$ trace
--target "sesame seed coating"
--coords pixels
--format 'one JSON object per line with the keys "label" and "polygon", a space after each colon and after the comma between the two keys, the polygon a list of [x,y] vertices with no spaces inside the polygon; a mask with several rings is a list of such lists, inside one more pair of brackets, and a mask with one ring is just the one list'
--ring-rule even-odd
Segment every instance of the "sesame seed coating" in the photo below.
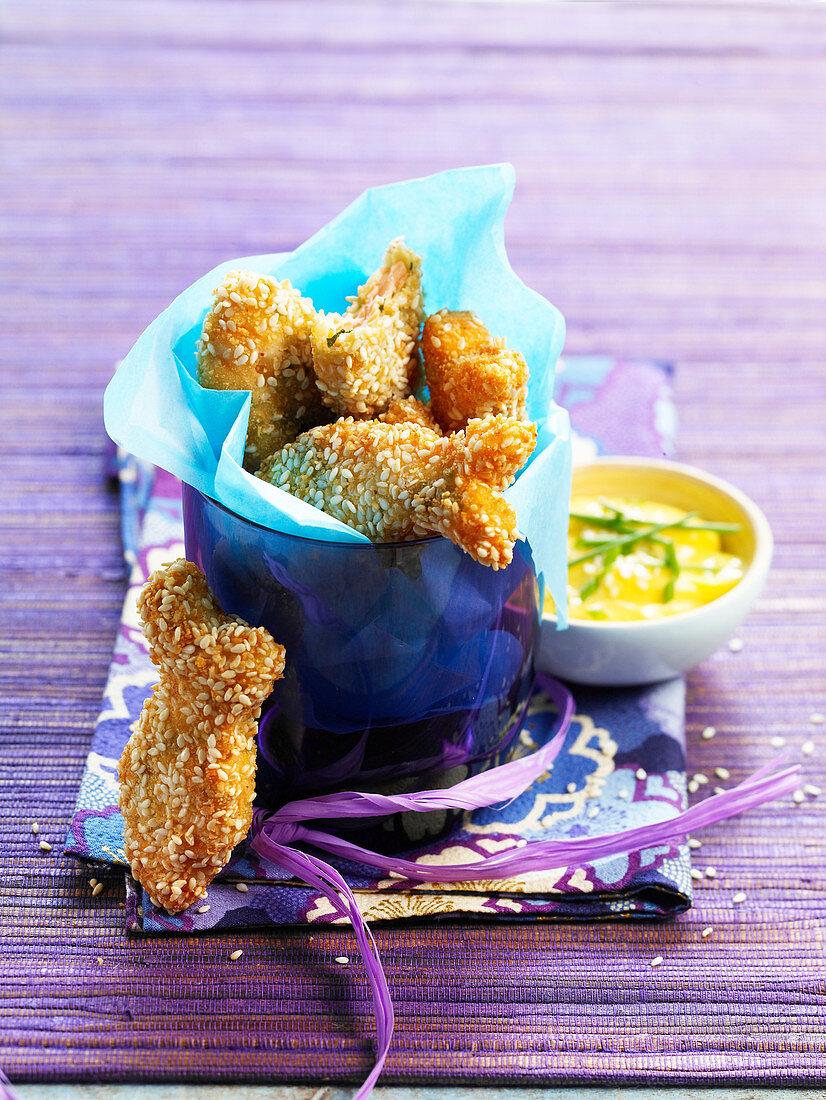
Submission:
{"label": "sesame seed coating", "polygon": [[316,386],[310,336],[315,314],[314,306],[286,281],[280,282],[248,271],[230,272],[215,292],[214,303],[206,318],[197,348],[198,381],[204,388],[251,391],[251,404],[244,464],[247,469],[255,471],[263,459],[297,436],[302,430],[329,419]]}
{"label": "sesame seed coating", "polygon": [[390,401],[408,396],[414,388],[419,371],[417,340],[424,314],[421,281],[421,259],[398,238],[389,245],[381,266],[358,291],[344,314],[318,312],[312,333],[313,359],[317,381],[324,403],[337,415],[368,419],[383,411]]}
{"label": "sesame seed coating", "polygon": [[471,421],[465,430],[446,437],[416,423],[391,424],[347,418],[306,432],[264,463],[258,476],[326,512],[378,542],[402,541],[433,533],[444,534],[479,561],[496,569],[510,563],[517,533],[515,512],[501,494],[532,452],[536,437],[535,425],[501,416]]}
{"label": "sesame seed coating", "polygon": [[507,348],[501,338],[493,337],[479,319],[473,313],[442,310],[425,320],[421,342],[421,350],[433,411],[443,430],[447,432],[463,429],[470,419],[499,414],[524,419],[527,398],[528,368],[523,356],[518,352]]}
{"label": "sesame seed coating", "polygon": [[234,847],[245,835],[251,822],[256,762],[256,726],[261,704],[284,671],[284,651],[263,627],[252,628],[238,617],[225,615],[212,596],[202,572],[193,564],[181,558],[153,572],[138,598],[138,609],[153,660],[162,678],[144,707],[119,762],[119,803],[125,819],[125,851],[133,873],[156,905],[177,913],[205,896],[208,884],[229,859]]}

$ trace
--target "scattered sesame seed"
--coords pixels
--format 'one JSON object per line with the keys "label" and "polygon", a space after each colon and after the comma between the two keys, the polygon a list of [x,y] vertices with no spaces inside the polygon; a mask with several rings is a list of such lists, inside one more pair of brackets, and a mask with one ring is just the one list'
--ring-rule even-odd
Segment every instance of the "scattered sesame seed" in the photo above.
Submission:
{"label": "scattered sesame seed", "polygon": [[698,839],[692,837],[688,839],[688,847],[692,849],[698,849],[702,846],[702,842]]}
{"label": "scattered sesame seed", "polygon": [[651,960],[650,965],[652,967],[656,967],[661,965],[664,961],[663,956],[657,956]]}
{"label": "scattered sesame seed", "polygon": [[734,653],[741,652],[744,646],[744,642],[740,637],[735,637],[730,640],[728,644],[729,650]]}
{"label": "scattered sesame seed", "polygon": [[627,789],[623,788],[618,791],[618,797],[623,799],[627,799],[629,797],[629,793]]}
{"label": "scattered sesame seed", "polygon": [[728,769],[721,766],[717,766],[714,770],[714,774],[719,778],[723,780],[728,780],[730,777],[730,773]]}
{"label": "scattered sesame seed", "polygon": [[211,907],[208,903],[199,907],[196,911],[199,914],[203,914],[209,911]]}
{"label": "scattered sesame seed", "polygon": [[802,744],[801,748],[801,752],[806,755],[810,755],[814,752],[815,746],[813,741],[808,740]]}
{"label": "scattered sesame seed", "polygon": [[688,789],[689,793],[695,793],[699,790],[699,785],[696,780],[690,780],[688,784]]}
{"label": "scattered sesame seed", "polygon": [[701,933],[702,938],[706,939],[712,935],[713,931],[713,927],[709,925],[704,928]]}
{"label": "scattered sesame seed", "polygon": [[785,737],[778,735],[774,735],[770,740],[770,746],[774,748],[779,748],[783,747],[786,743]]}
{"label": "scattered sesame seed", "polygon": [[92,891],[92,896],[98,896],[102,892],[104,888],[104,883],[98,882],[94,887]]}
{"label": "scattered sesame seed", "polygon": [[97,879],[93,877],[88,880],[90,888],[94,888],[98,883]]}
{"label": "scattered sesame seed", "polygon": [[814,712],[809,715],[809,722],[814,725],[823,725],[826,720],[826,716],[820,712]]}
{"label": "scattered sesame seed", "polygon": [[47,842],[45,840],[41,840],[39,844],[40,850],[45,853],[45,852],[49,852],[52,850],[52,846]]}
{"label": "scattered sesame seed", "polygon": [[713,738],[716,734],[716,727],[709,725],[702,730],[700,735],[703,740],[709,740]]}
{"label": "scattered sesame seed", "polygon": [[573,793],[577,791],[577,786],[575,782],[568,782],[566,789],[567,793]]}
{"label": "scattered sesame seed", "polygon": [[713,793],[716,795],[725,794],[725,788],[716,785],[713,789]]}
{"label": "scattered sesame seed", "polygon": [[599,814],[600,810],[599,806],[595,805],[588,810],[588,818],[593,819]]}
{"label": "scattered sesame seed", "polygon": [[717,873],[716,868],[712,866],[707,866],[705,869],[705,874],[707,878],[712,879],[716,877]]}
{"label": "scattered sesame seed", "polygon": [[635,775],[638,780],[643,781],[647,779],[647,772],[644,768],[640,767],[636,771]]}
{"label": "scattered sesame seed", "polygon": [[745,901],[747,896],[746,893],[741,891],[734,894],[732,898],[732,904],[739,904]]}
{"label": "scattered sesame seed", "polygon": [[696,868],[692,868],[690,873],[693,880],[700,881],[703,877],[703,872]]}
{"label": "scattered sesame seed", "polygon": [[335,957],[335,962],[343,965],[349,964],[350,960],[348,956],[343,955]]}
{"label": "scattered sesame seed", "polygon": [[805,795],[803,789],[798,789],[793,792],[792,797],[793,802],[798,805],[802,804],[805,800]]}
{"label": "scattered sesame seed", "polygon": [[697,784],[703,785],[708,784],[709,780],[707,776],[703,773],[696,773],[693,775],[693,779]]}
{"label": "scattered sesame seed", "polygon": [[233,961],[238,960],[243,954],[243,949],[237,949],[231,953],[229,957]]}
{"label": "scattered sesame seed", "polygon": [[244,893],[248,892],[248,884],[241,882],[235,884],[235,889],[239,892]]}
{"label": "scattered sesame seed", "polygon": [[39,825],[37,821],[34,821],[31,826],[31,830],[34,835],[37,835],[39,832]]}
{"label": "scattered sesame seed", "polygon": [[823,792],[819,786],[812,784],[805,784],[803,788],[805,794],[813,797],[817,797]]}

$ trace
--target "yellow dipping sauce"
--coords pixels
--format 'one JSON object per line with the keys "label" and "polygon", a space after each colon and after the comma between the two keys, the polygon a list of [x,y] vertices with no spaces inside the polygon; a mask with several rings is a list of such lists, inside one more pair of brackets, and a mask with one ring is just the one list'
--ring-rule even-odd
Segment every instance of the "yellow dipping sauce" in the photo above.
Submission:
{"label": "yellow dipping sauce", "polygon": [[[652,537],[637,542],[612,562],[602,554],[569,566],[568,587],[568,609],[570,618],[581,620],[625,621],[654,619],[673,615],[705,605],[733,588],[744,575],[741,559],[723,551],[719,531],[681,527],[668,527]],[[672,522],[685,516],[685,510],[655,502],[623,498],[597,502],[590,498],[573,498],[568,537],[568,558],[570,562],[596,548],[597,541],[623,537],[623,531],[577,518],[573,514],[608,520],[616,519],[618,509],[626,527],[635,530],[634,522],[654,525]],[[676,571],[667,564],[672,552],[678,567]],[[687,521],[688,525],[706,522],[698,516]],[[553,602],[546,597],[546,611],[554,612]]]}

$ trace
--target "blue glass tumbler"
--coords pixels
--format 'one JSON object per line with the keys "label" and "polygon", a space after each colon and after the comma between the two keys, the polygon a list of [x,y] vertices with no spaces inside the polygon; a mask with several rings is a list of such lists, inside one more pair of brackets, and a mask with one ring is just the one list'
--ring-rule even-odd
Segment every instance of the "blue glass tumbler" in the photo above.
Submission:
{"label": "blue glass tumbler", "polygon": [[261,710],[258,799],[273,807],[290,798],[344,789],[394,792],[444,786],[478,770],[505,749],[518,732],[531,690],[539,628],[538,584],[528,544],[517,542],[511,566],[497,571],[484,567],[442,536],[401,543],[365,544],[321,541],[273,531],[240,517],[186,484],[182,487],[186,556],[200,567],[223,609],[265,627],[286,647],[286,672]]}

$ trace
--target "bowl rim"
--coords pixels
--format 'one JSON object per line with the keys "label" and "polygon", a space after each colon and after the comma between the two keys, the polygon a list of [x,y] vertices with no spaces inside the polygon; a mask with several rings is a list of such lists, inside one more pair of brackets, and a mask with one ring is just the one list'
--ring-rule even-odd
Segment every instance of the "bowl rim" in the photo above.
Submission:
{"label": "bowl rim", "polygon": [[[660,618],[622,621],[598,620],[587,620],[568,617],[568,629],[588,631],[663,629],[674,623],[679,623],[718,611],[721,604],[733,602],[742,591],[742,586],[750,576],[760,573],[767,573],[772,560],[774,541],[771,527],[763,511],[748,495],[726,480],[695,466],[667,459],[647,458],[643,456],[600,456],[575,464],[573,474],[582,469],[601,466],[657,469],[704,483],[732,499],[744,512],[754,534],[754,552],[740,579],[729,591],[698,607]],[[543,611],[542,622],[558,623],[557,614]]]}

